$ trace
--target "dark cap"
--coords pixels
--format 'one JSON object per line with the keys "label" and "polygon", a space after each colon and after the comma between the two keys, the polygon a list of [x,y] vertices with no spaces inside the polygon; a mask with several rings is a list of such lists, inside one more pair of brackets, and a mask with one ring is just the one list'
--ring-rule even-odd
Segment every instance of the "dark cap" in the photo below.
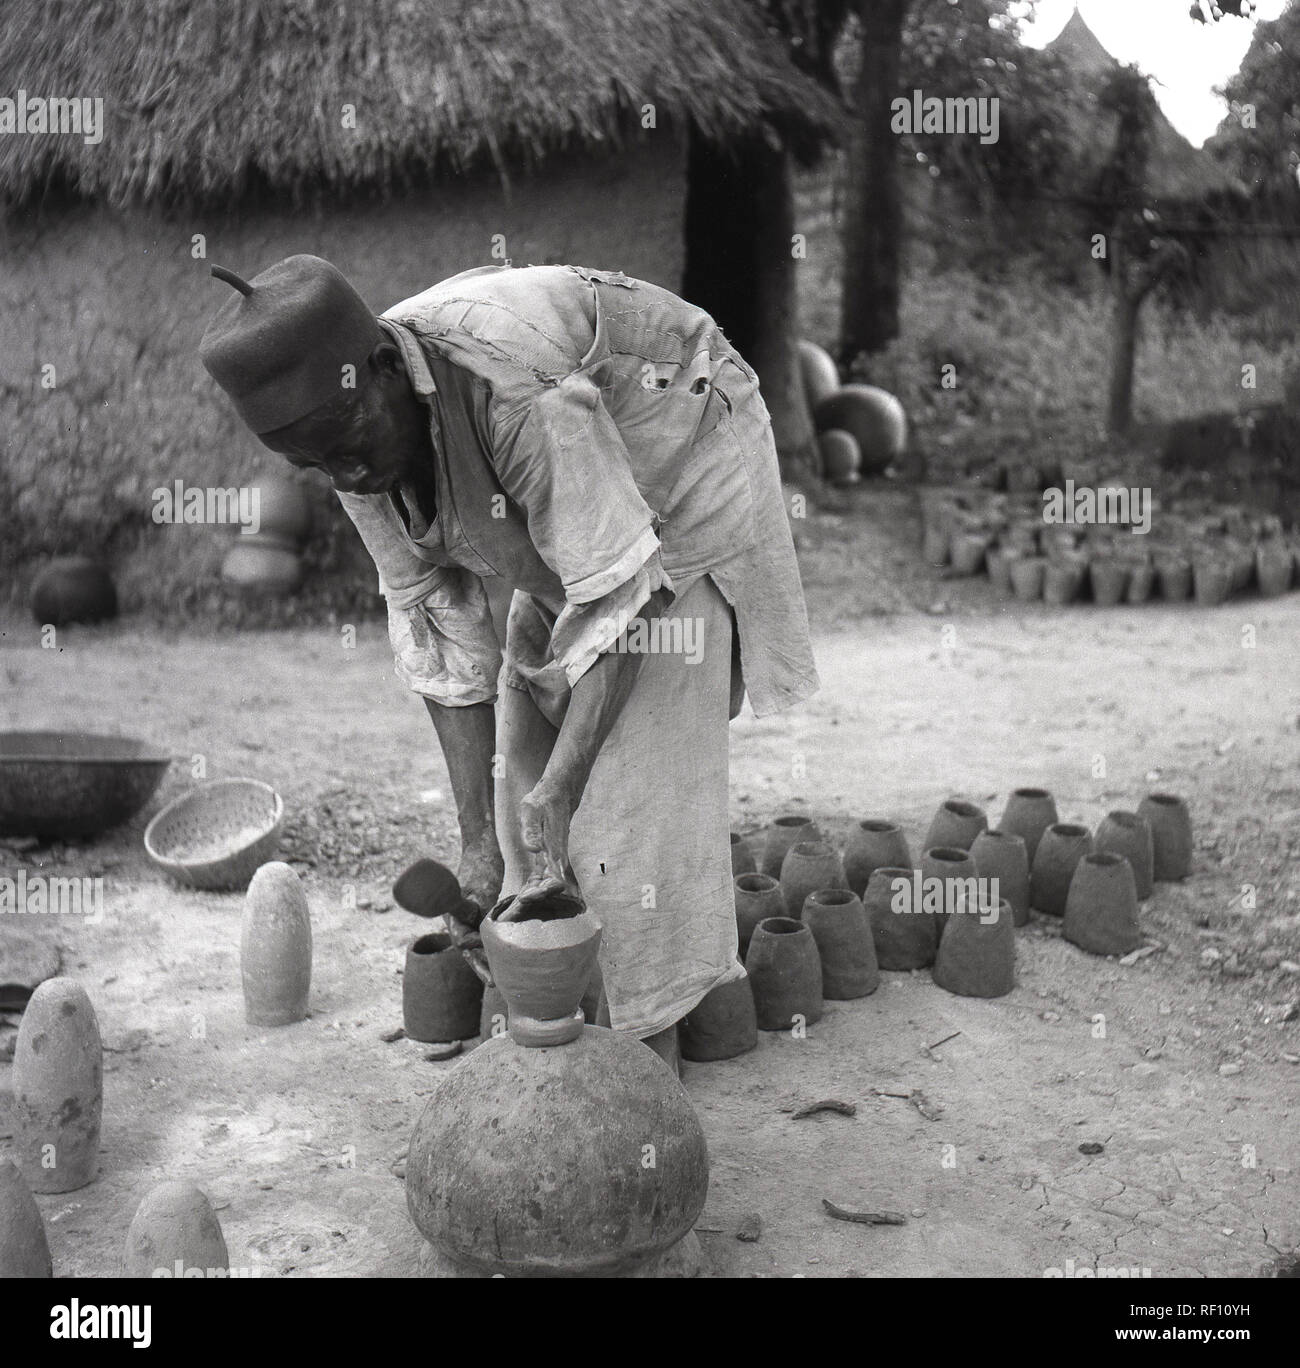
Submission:
{"label": "dark cap", "polygon": [[261,434],[291,424],[342,393],[343,366],[355,366],[358,374],[383,336],[375,318],[357,292],[333,265],[313,255],[296,255],[283,260],[247,282],[224,268],[213,265],[212,274],[240,292],[226,301],[206,329],[200,345],[200,357],[206,369],[231,398],[242,419],[254,433]]}

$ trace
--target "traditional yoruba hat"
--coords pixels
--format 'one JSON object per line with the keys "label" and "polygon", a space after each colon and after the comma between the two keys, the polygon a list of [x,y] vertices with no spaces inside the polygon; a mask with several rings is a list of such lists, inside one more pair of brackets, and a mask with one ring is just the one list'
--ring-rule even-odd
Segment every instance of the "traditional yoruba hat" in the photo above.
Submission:
{"label": "traditional yoruba hat", "polygon": [[243,420],[255,434],[269,432],[300,419],[341,393],[344,366],[362,367],[383,337],[375,317],[341,272],[325,260],[309,255],[296,255],[283,260],[247,282],[221,266],[212,266],[211,275],[233,286],[240,294],[227,300],[205,330],[199,353],[205,368],[230,397]]}

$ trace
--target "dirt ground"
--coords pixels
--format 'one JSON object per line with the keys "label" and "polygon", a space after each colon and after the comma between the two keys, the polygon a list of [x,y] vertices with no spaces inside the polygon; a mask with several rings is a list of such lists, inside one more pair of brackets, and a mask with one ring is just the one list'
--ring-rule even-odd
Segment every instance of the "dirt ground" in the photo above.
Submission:
{"label": "dirt ground", "polygon": [[[840,842],[856,817],[901,818],[915,852],[934,806],[957,793],[999,812],[1012,786],[1049,786],[1064,818],[1094,823],[1157,787],[1187,796],[1198,835],[1194,875],[1143,905],[1143,927],[1161,949],[1130,967],[1082,953],[1039,918],[1018,938],[1019,987],[999,1001],[965,1000],[936,988],[927,972],[887,975],[872,998],[829,1006],[806,1040],[766,1034],[748,1057],[683,1070],[710,1143],[712,1186],[698,1229],[711,1273],[721,1276],[1028,1276],[1100,1266],[1169,1275],[1250,1276],[1278,1267],[1300,1246],[1300,766],[1300,597],[1223,605],[1061,610],[1000,604],[983,584],[949,585],[922,573],[904,595],[876,589],[902,541],[863,541],[850,515],[817,521],[810,590],[823,692],[794,713],[733,723],[733,823],[748,834],[785,810],[812,812]],[[395,1172],[416,1116],[450,1064],[425,1061],[426,1046],[380,1038],[399,1024],[402,948],[423,925],[391,905],[390,880],[417,855],[456,856],[447,779],[425,711],[396,682],[382,628],[368,624],[351,650],[334,628],[205,638],[122,626],[65,631],[57,651],[41,650],[30,624],[12,616],[0,624],[1,726],[75,725],[150,737],[180,758],[145,814],[100,842],[0,851],[0,861],[36,872],[105,877],[107,911],[101,924],[42,923],[96,1004],[106,1045],[102,1176],[83,1191],[41,1198],[57,1274],[114,1274],[134,1206],[164,1176],[196,1180],[218,1205],[234,1266],[266,1275],[414,1275],[418,1243]],[[190,785],[192,756],[204,756],[208,778],[245,774],[276,784],[290,813],[280,854],[302,872],[312,908],[316,952],[310,1020],[271,1032],[244,1025],[238,965],[241,896],[178,890],[152,869],[139,842],[147,816]],[[829,1220],[821,1203],[904,1212],[907,1224],[875,1227]],[[794,1108],[826,1097],[856,1103],[857,1115],[792,1119]],[[8,1136],[9,1064],[0,1063],[0,1137]],[[734,1238],[751,1212],[763,1220],[757,1243]]]}

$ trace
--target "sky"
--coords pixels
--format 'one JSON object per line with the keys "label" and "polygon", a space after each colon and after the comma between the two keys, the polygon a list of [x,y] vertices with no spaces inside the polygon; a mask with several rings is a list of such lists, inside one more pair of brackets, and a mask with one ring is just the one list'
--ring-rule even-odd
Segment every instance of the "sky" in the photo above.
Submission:
{"label": "sky", "polygon": [[[1081,15],[1104,47],[1122,62],[1135,64],[1158,81],[1153,92],[1171,123],[1196,147],[1212,135],[1226,112],[1226,103],[1212,91],[1237,70],[1250,42],[1254,22],[1227,16],[1217,23],[1198,24],[1189,17],[1190,0],[1079,0]],[[1023,38],[1028,46],[1042,47],[1062,30],[1075,8],[1075,0],[1040,0],[1035,24],[1024,26]],[[1287,0],[1259,0],[1254,20],[1273,20],[1286,6]]]}

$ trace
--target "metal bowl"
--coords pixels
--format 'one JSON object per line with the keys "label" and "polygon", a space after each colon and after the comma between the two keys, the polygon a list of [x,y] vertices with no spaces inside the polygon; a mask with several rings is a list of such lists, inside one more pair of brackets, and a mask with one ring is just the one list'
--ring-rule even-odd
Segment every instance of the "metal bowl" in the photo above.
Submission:
{"label": "metal bowl", "polygon": [[94,835],[129,819],[140,810],[156,790],[172,760],[147,743],[126,737],[55,731],[0,732],[0,835],[59,837]]}
{"label": "metal bowl", "polygon": [[143,835],[146,852],[157,865],[179,882],[201,889],[244,889],[260,866],[273,858],[279,839],[285,809],[280,795],[269,785],[254,779],[232,778],[203,784],[173,801],[153,818]]}

